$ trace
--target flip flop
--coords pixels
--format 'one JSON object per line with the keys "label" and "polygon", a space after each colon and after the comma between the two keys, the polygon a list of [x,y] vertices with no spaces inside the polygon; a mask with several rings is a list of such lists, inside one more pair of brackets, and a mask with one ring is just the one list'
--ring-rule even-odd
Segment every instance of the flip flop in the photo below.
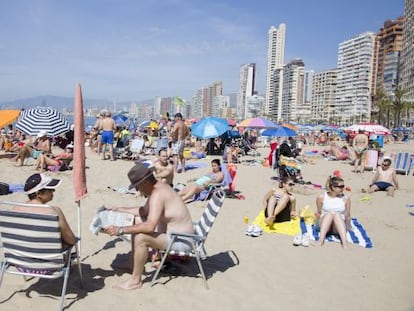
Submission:
{"label": "flip flop", "polygon": [[370,201],[370,196],[368,195],[366,195],[362,197],[358,200],[362,202],[366,201]]}

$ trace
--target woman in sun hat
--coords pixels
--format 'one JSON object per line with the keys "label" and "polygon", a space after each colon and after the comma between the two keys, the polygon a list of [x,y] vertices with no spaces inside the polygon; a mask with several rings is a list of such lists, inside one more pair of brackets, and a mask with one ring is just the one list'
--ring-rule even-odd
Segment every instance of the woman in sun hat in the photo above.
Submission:
{"label": "woman in sun hat", "polygon": [[26,181],[24,186],[24,190],[27,195],[29,200],[25,203],[34,204],[39,204],[44,206],[35,207],[29,206],[18,206],[14,207],[14,210],[24,212],[42,214],[59,215],[59,222],[62,238],[62,243],[65,245],[74,245],[76,242],[76,238],[65,217],[62,211],[59,207],[46,205],[44,204],[49,203],[53,198],[55,189],[61,184],[61,179],[54,179],[46,175],[37,173],[30,176]]}

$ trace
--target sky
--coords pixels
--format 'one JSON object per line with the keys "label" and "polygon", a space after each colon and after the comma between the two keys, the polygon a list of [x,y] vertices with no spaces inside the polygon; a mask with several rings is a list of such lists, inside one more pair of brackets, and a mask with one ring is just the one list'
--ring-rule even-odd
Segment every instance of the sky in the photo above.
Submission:
{"label": "sky", "polygon": [[386,19],[395,19],[404,14],[404,0],[254,0],[31,0],[0,0],[0,102],[45,95],[73,97],[76,83],[81,83],[84,98],[103,99],[113,101],[138,101],[158,96],[165,97],[180,96],[188,100],[200,89],[218,81],[223,81],[223,94],[238,93],[240,64],[256,63],[256,88],[259,94],[264,94],[266,73],[268,29],[281,23],[286,23],[286,38],[285,63],[295,58],[301,58],[305,64],[305,70],[323,71],[336,67],[338,44],[366,31],[378,32]]}

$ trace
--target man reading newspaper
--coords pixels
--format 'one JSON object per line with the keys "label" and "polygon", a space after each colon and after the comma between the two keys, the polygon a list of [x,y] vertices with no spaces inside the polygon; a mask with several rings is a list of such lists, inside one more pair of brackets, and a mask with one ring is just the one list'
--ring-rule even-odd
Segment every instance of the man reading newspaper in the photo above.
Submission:
{"label": "man reading newspaper", "polygon": [[[112,211],[121,212],[126,212],[135,215],[135,224],[128,226],[121,226],[111,225],[104,228],[104,232],[112,236],[118,236],[127,234],[131,234],[132,240],[132,251],[133,261],[131,278],[116,285],[114,287],[127,290],[134,289],[142,287],[142,275],[148,256],[148,251],[149,247],[157,249],[166,249],[169,241],[168,232],[188,233],[194,233],[192,221],[189,211],[179,195],[173,190],[171,186],[161,181],[157,181],[153,175],[153,171],[141,163],[139,163],[128,172],[128,177],[131,183],[130,189],[134,188],[142,193],[147,199],[145,205],[137,208],[112,208]],[[173,249],[179,251],[186,251],[191,249],[190,245],[184,242],[178,242],[173,244]]]}

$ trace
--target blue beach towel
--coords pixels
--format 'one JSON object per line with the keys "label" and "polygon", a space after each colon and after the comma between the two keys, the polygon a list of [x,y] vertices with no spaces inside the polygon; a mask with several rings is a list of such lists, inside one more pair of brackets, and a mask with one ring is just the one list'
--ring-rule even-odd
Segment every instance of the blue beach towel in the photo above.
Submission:
{"label": "blue beach towel", "polygon": [[9,184],[10,192],[24,192],[24,184]]}
{"label": "blue beach towel", "polygon": [[[200,168],[207,167],[208,165],[207,163],[203,162],[187,162],[184,169],[189,170]],[[179,170],[181,170],[182,166],[181,163],[178,163],[177,168]]]}
{"label": "blue beach towel", "polygon": [[[368,235],[365,229],[362,224],[360,224],[356,218],[352,218],[351,222],[352,230],[347,231],[347,239],[349,243],[356,244],[361,246],[365,248],[372,248],[373,244],[371,239]],[[302,219],[300,223],[302,234],[310,233],[310,238],[315,241],[319,239],[319,232],[316,227],[312,224],[306,224]],[[339,237],[335,235],[328,235],[325,241],[334,242],[340,243]]]}

